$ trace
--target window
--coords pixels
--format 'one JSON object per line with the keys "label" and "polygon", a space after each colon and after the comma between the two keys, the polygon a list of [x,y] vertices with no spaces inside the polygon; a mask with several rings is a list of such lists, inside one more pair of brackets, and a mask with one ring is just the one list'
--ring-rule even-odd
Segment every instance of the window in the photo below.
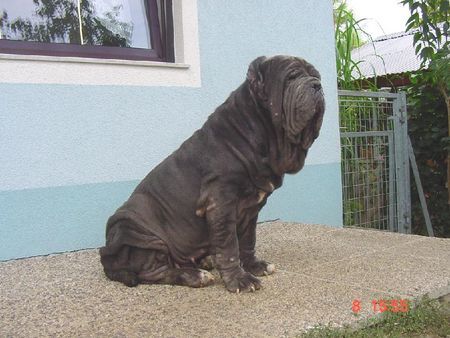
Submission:
{"label": "window", "polygon": [[0,53],[13,54],[43,55],[136,60],[145,60],[174,62],[172,0],[0,0]]}

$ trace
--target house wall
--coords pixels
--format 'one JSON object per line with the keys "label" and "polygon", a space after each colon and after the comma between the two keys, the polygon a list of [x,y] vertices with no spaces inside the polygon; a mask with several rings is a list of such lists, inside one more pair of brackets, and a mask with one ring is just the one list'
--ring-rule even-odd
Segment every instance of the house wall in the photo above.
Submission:
{"label": "house wall", "polygon": [[[183,24],[186,43],[177,45],[177,62],[182,63],[168,75],[155,75],[156,83],[146,83],[147,79],[135,80],[139,73],[165,67],[137,64],[130,65],[90,63],[84,68],[75,60],[63,63],[50,59],[19,59],[2,55],[0,63],[0,84],[0,260],[102,246],[106,219],[124,202],[141,178],[201,126],[211,112],[244,80],[248,65],[258,55],[292,54],[303,57],[315,65],[321,73],[327,108],[321,135],[310,151],[305,167],[299,174],[286,177],[284,186],[274,193],[259,219],[277,219],[342,226],[339,140],[336,79],[331,1],[262,1],[218,0],[184,1],[176,6],[185,14]],[[189,79],[177,81],[177,72]],[[102,67],[109,67],[104,71],[106,79],[102,79]],[[74,73],[65,80],[65,73]],[[197,26],[187,22],[193,19]]]}

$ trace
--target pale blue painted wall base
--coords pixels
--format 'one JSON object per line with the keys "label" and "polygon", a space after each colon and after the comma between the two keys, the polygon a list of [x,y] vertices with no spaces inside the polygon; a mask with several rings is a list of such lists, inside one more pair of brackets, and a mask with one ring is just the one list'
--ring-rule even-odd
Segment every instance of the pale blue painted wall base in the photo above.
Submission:
{"label": "pale blue painted wall base", "polygon": [[103,242],[106,220],[127,198],[136,185],[137,181],[125,182],[90,184],[74,186],[43,188],[0,192],[0,260],[75,250],[85,248],[99,247]]}
{"label": "pale blue painted wall base", "polygon": [[323,224],[342,227],[342,218],[341,197],[342,193],[340,169],[340,163],[334,163],[332,164],[311,165],[305,167],[298,173],[294,175],[286,175],[282,187],[275,191],[260,214],[259,220],[267,220],[280,218],[282,220],[318,224]]}
{"label": "pale blue painted wall base", "polygon": [[[56,187],[0,192],[0,260],[4,260],[102,246],[104,242],[105,223],[108,217],[126,200],[137,184],[137,181],[90,184],[74,186]],[[306,166],[299,174],[286,177],[283,187],[274,193],[260,215],[260,220],[280,218],[283,220],[319,223],[342,226],[335,221],[341,219],[342,211],[339,207],[341,199],[340,170],[339,163],[331,164]]]}

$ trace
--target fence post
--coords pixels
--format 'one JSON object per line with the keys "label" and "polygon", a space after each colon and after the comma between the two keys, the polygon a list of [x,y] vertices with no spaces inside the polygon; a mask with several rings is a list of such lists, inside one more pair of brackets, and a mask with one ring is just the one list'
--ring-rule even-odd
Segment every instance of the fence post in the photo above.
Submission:
{"label": "fence post", "polygon": [[411,204],[411,192],[410,183],[411,181],[410,176],[411,170],[410,172],[409,150],[408,146],[409,142],[408,127],[407,119],[408,121],[407,104],[406,92],[400,92],[401,101],[405,123],[403,124],[402,135],[403,141],[402,145],[404,146],[405,152],[404,150],[406,166],[405,170],[406,190],[406,201],[405,214],[407,230],[407,234],[411,234],[412,230]]}
{"label": "fence post", "polygon": [[393,105],[394,125],[396,176],[397,190],[397,210],[398,232],[403,233],[411,233],[411,214],[410,191],[410,176],[408,150],[407,118],[406,103],[406,96],[403,92],[398,94],[398,97],[394,99]]}

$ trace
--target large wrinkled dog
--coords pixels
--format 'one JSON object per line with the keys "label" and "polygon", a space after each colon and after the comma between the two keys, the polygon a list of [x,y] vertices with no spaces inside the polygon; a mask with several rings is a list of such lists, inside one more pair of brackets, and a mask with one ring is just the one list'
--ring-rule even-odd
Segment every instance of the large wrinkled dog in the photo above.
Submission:
{"label": "large wrinkled dog", "polygon": [[271,58],[259,57],[250,64],[246,80],[208,119],[201,129],[197,131],[172,154],[150,172],[138,186],[125,204],[108,220],[106,232],[106,245],[99,250],[106,275],[131,287],[141,283],[159,283],[201,287],[213,282],[212,274],[199,268],[217,268],[228,290],[233,292],[252,291],[260,288],[261,282],[255,277],[272,273],[275,266],[255,257],[255,231],[258,213],[271,193],[282,184],[284,174],[298,172],[303,166],[309,148],[318,135],[322,122],[325,104],[318,71],[303,59],[287,56],[276,56]]}

